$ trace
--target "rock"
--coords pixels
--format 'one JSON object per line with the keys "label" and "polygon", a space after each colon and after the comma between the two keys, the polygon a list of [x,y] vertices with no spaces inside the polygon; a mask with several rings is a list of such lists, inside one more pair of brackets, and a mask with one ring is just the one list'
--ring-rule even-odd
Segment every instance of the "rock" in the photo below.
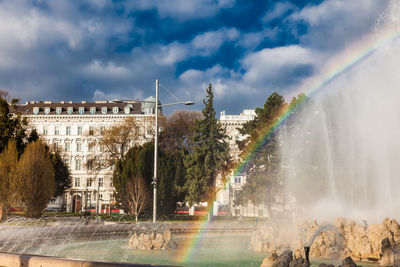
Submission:
{"label": "rock", "polygon": [[332,264],[328,264],[322,263],[317,266],[319,267],[336,267]]}
{"label": "rock", "polygon": [[[306,245],[310,245],[310,257],[343,258],[350,257],[354,260],[359,261],[365,260],[374,261],[383,261],[382,266],[388,264],[397,264],[400,260],[400,226],[396,220],[387,218],[382,223],[368,225],[366,221],[360,223],[342,218],[337,218],[332,224],[320,223],[313,221],[304,222],[299,225],[287,225],[284,223],[277,222],[263,228],[258,229],[251,242],[253,250],[274,253],[272,252],[281,253],[286,250],[294,251],[294,258],[304,257],[303,248]],[[387,249],[385,256],[382,250],[382,240],[387,238],[392,247]]]}
{"label": "rock", "polygon": [[310,265],[310,264],[306,262],[306,260],[301,257],[297,258],[290,262],[289,267],[309,267]]}
{"label": "rock", "polygon": [[342,262],[341,266],[340,264],[339,267],[358,267],[354,262],[351,257],[346,257]]}
{"label": "rock", "polygon": [[136,250],[162,250],[172,248],[176,248],[176,244],[173,240],[171,231],[168,229],[158,229],[156,230],[149,230],[147,231],[143,230],[133,233],[129,241],[129,248]]}
{"label": "rock", "polygon": [[275,264],[274,263],[274,267],[288,267],[291,261],[293,261],[293,255],[292,251],[288,250],[286,250],[278,257]]}
{"label": "rock", "polygon": [[272,253],[271,255],[264,259],[260,267],[272,267],[278,257],[279,256],[275,253]]}
{"label": "rock", "polygon": [[293,255],[292,251],[288,250],[286,250],[279,256],[275,253],[273,253],[268,257],[263,260],[263,262],[260,267],[308,267],[311,265],[305,261],[302,257],[296,258],[298,259],[293,259]]}

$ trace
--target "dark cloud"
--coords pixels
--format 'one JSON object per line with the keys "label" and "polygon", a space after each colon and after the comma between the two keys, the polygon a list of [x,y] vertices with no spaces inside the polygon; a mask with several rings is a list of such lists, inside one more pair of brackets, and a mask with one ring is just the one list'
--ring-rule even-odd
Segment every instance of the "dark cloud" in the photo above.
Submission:
{"label": "dark cloud", "polygon": [[[94,0],[77,3],[66,0],[54,1],[37,1],[19,0],[0,2],[0,87],[9,90],[11,94],[25,100],[89,100],[124,98],[145,98],[154,94],[154,82],[157,77],[161,82],[160,96],[163,102],[175,102],[176,98],[196,100],[195,109],[201,109],[206,87],[210,81],[214,86],[216,98],[215,105],[217,110],[225,109],[229,113],[239,113],[244,108],[252,108],[262,105],[270,93],[276,90],[285,94],[296,88],[319,69],[325,60],[371,31],[376,19],[385,9],[388,1],[360,0],[348,1],[342,0],[310,1],[289,1],[173,0],[169,2],[152,0],[128,1]],[[164,111],[168,113],[182,107],[172,107]]]}

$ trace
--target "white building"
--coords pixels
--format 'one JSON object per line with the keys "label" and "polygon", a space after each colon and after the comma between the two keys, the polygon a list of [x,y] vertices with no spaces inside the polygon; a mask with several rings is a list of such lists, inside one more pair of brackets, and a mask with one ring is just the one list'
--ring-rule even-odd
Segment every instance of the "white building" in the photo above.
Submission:
{"label": "white building", "polygon": [[114,202],[113,193],[114,189],[112,181],[113,166],[95,172],[91,170],[90,161],[94,156],[104,154],[104,149],[99,142],[105,129],[123,122],[125,118],[132,117],[136,119],[140,138],[130,145],[141,144],[152,139],[154,134],[154,122],[155,98],[148,98],[144,104],[137,101],[97,101],[91,104],[84,101],[78,103],[63,101],[56,103],[50,101],[38,102],[32,101],[19,106],[20,111],[28,120],[31,127],[36,129],[39,134],[47,144],[60,150],[71,171],[72,187],[65,193],[63,201],[67,211],[78,212],[85,206],[95,210],[98,200],[102,210],[109,207]]}
{"label": "white building", "polygon": [[[219,181],[217,181],[217,187],[222,189],[217,194],[216,200],[219,205],[228,205],[233,213],[232,215],[237,216],[241,215],[246,216],[265,216],[264,208],[255,207],[250,204],[245,207],[234,207],[234,201],[235,193],[241,189],[246,182],[246,173],[239,173],[235,175],[233,173],[229,178],[228,182],[224,185]],[[221,111],[219,120],[222,126],[224,127],[229,138],[228,142],[230,146],[230,152],[234,161],[238,161],[240,152],[236,141],[240,141],[248,137],[240,134],[238,129],[242,127],[243,124],[255,118],[256,114],[254,109],[246,109],[239,115],[226,115],[225,111]]]}

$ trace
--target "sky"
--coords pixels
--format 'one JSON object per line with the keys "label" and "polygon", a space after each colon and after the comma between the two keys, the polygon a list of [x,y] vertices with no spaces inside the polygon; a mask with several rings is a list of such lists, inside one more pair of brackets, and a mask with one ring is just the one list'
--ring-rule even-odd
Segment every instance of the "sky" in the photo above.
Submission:
{"label": "sky", "polygon": [[[160,79],[160,102],[167,103],[190,100],[197,103],[189,109],[202,110],[207,86],[211,83],[214,90],[214,107],[218,114],[222,109],[228,114],[239,114],[242,110],[262,106],[269,95],[275,91],[290,99],[307,79],[316,75],[326,62],[355,42],[372,32],[390,4],[390,0],[327,0],[323,1],[223,0],[87,0],[83,1],[57,0],[0,0],[0,88],[19,98],[22,103],[33,100],[40,101],[137,99],[142,100],[155,94],[155,80]],[[188,109],[183,106],[172,106],[164,109],[164,113],[169,114],[178,109]]]}

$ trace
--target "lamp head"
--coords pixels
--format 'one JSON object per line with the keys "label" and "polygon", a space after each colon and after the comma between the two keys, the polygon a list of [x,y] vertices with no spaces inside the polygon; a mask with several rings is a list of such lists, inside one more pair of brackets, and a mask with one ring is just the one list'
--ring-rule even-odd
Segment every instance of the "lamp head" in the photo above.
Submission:
{"label": "lamp head", "polygon": [[187,101],[183,104],[186,105],[193,105],[196,104],[192,101]]}

